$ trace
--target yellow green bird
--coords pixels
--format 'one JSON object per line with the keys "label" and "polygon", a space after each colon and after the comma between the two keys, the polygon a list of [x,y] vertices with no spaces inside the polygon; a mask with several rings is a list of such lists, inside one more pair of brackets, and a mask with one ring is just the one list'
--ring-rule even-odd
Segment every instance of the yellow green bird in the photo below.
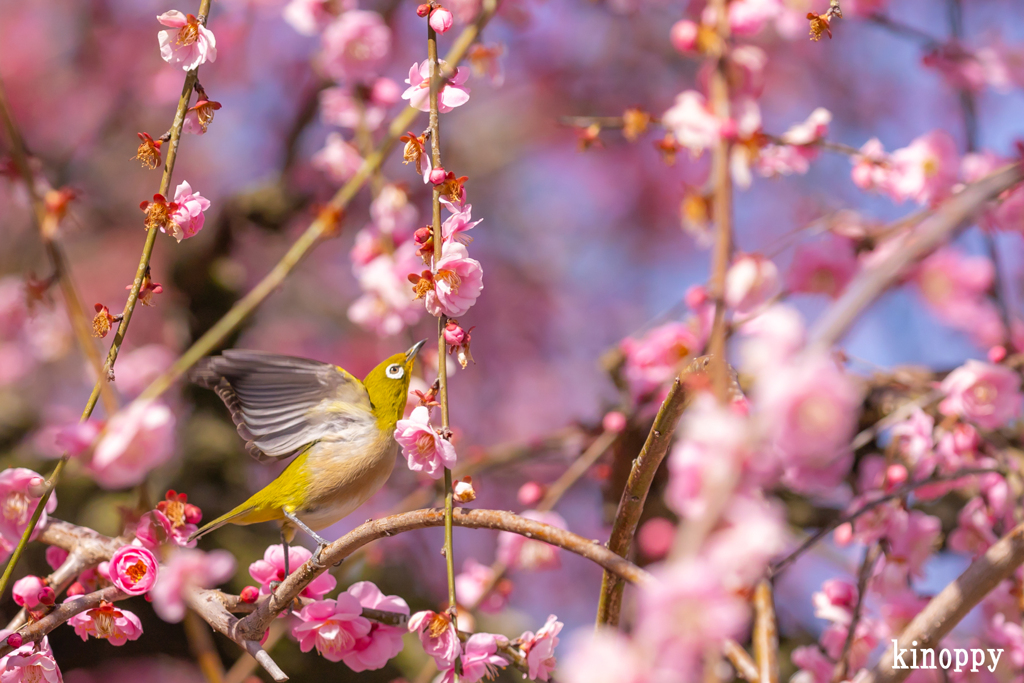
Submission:
{"label": "yellow green bird", "polygon": [[332,525],[358,508],[385,483],[392,471],[399,447],[393,436],[397,421],[403,417],[415,357],[425,342],[421,341],[404,353],[392,355],[370,371],[362,381],[338,366],[311,360],[248,350],[229,350],[200,362],[189,376],[195,383],[215,391],[227,406],[249,453],[259,460],[295,458],[275,480],[229,512],[203,526],[191,538],[197,538],[228,523],[242,525],[271,521],[280,521],[284,541],[289,543],[300,528],[318,542],[317,558],[326,541],[314,532]]}

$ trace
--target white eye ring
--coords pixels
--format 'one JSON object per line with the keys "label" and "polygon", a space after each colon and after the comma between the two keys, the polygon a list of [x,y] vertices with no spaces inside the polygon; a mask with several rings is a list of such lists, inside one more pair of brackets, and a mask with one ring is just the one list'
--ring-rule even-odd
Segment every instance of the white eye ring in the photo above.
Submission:
{"label": "white eye ring", "polygon": [[393,379],[401,379],[404,375],[404,367],[396,363],[387,367],[385,373],[388,378]]}

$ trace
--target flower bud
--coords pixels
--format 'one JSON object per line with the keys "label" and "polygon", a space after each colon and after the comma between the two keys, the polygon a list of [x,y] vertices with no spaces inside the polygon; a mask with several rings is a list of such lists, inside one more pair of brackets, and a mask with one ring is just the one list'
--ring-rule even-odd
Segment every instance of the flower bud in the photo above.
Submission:
{"label": "flower bud", "polygon": [[432,28],[439,34],[445,33],[452,27],[453,21],[453,14],[447,9],[442,7],[438,7],[430,14],[429,23]]}
{"label": "flower bud", "polygon": [[627,423],[627,419],[625,415],[618,411],[609,411],[604,417],[602,421],[602,426],[604,430],[609,432],[618,433],[625,429]]}
{"label": "flower bud", "polygon": [[416,14],[420,17],[426,17],[430,12],[431,7],[429,3],[423,3],[418,6],[416,10]]}
{"label": "flower bud", "polygon": [[528,508],[534,507],[543,497],[545,493],[545,487],[538,482],[530,481],[521,486],[517,494],[517,499],[520,504]]}
{"label": "flower bud", "polygon": [[902,485],[908,480],[909,474],[905,466],[897,463],[889,466],[886,471],[886,478],[887,490],[894,489]]}
{"label": "flower bud", "polygon": [[24,641],[22,635],[18,633],[13,633],[8,636],[6,643],[13,648],[17,648],[21,647]]}
{"label": "flower bud", "polygon": [[36,476],[31,478],[28,484],[27,491],[31,497],[41,498],[46,493],[46,482],[44,478],[40,476]]}
{"label": "flower bud", "polygon": [[198,524],[202,519],[202,513],[199,507],[192,504],[184,504],[184,517],[187,524]]}
{"label": "flower bud", "polygon": [[466,333],[459,325],[457,319],[451,319],[447,321],[444,331],[444,337],[447,344],[454,346],[460,345],[465,341]]}
{"label": "flower bud", "polygon": [[49,606],[54,604],[56,597],[54,590],[50,586],[45,586],[38,592],[38,599],[39,603]]}
{"label": "flower bud", "polygon": [[84,595],[86,591],[85,587],[79,582],[75,582],[68,588],[66,593],[68,597],[72,597],[80,595]]}
{"label": "flower bud", "polygon": [[444,168],[439,166],[439,167],[434,168],[430,171],[429,178],[430,182],[435,185],[439,185],[445,182],[446,176],[446,172]]}
{"label": "flower bud", "polygon": [[255,603],[259,596],[259,589],[254,586],[247,586],[241,591],[240,598],[242,602],[250,604]]}
{"label": "flower bud", "polygon": [[998,345],[989,349],[987,353],[989,361],[995,364],[999,363],[1007,357],[1007,351],[1004,346]]}
{"label": "flower bud", "polygon": [[673,46],[678,52],[686,54],[696,51],[699,28],[695,22],[687,20],[682,20],[675,23],[670,32],[670,39]]}

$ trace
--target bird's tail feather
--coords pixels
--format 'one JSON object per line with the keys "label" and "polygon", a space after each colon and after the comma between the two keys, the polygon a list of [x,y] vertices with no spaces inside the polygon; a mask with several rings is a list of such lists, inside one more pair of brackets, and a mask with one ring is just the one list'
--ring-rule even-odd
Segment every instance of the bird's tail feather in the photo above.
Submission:
{"label": "bird's tail feather", "polygon": [[206,524],[190,536],[188,540],[190,542],[199,538],[253,511],[253,506],[239,506],[214,520]]}

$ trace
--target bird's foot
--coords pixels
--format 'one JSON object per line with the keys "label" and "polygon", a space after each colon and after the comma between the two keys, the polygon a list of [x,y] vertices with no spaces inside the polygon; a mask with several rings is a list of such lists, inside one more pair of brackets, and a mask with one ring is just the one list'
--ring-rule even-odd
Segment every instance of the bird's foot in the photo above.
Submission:
{"label": "bird's foot", "polygon": [[311,559],[312,562],[317,568],[325,566],[322,562],[322,554],[324,550],[328,544],[326,541],[321,540],[318,545],[318,546]]}

